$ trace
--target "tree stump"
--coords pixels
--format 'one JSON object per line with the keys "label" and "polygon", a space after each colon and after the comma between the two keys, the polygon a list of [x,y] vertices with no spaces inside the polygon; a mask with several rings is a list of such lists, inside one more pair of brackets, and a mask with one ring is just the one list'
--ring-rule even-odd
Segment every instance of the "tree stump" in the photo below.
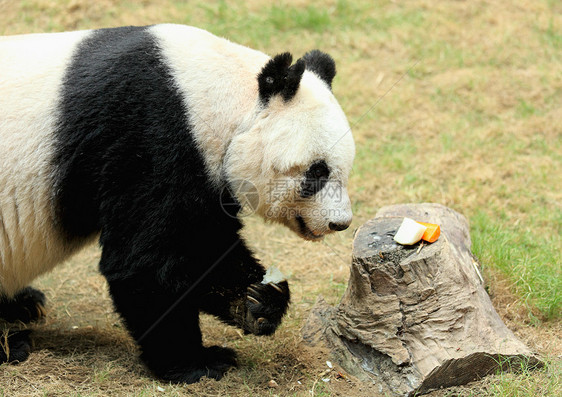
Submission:
{"label": "tree stump", "polygon": [[[467,220],[460,214],[439,204],[405,204],[382,208],[375,217],[359,228],[354,239],[350,278],[347,289],[339,305],[335,309],[319,299],[303,329],[303,338],[309,345],[324,344],[332,351],[335,360],[352,375],[377,385],[380,392],[409,396],[423,394],[435,389],[464,384],[494,372],[520,366],[522,360],[528,361],[531,366],[540,365],[540,361],[504,324],[494,309],[484,287],[477,263],[470,250],[471,244]],[[419,221],[440,224],[441,235],[437,242],[402,246],[394,242],[393,237],[405,216]]]}

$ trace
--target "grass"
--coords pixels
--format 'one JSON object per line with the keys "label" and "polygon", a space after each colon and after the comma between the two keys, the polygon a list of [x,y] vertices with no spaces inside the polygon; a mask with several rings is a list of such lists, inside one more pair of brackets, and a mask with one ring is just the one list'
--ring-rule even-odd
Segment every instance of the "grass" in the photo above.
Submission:
{"label": "grass", "polygon": [[[273,54],[289,50],[297,56],[315,47],[333,54],[339,67],[333,90],[349,118],[357,145],[357,155],[350,182],[355,228],[373,216],[381,206],[401,202],[438,202],[456,209],[470,219],[473,250],[482,263],[494,305],[504,320],[529,346],[546,357],[547,366],[539,371],[500,374],[452,392],[456,395],[501,396],[562,395],[560,358],[562,354],[561,266],[562,262],[562,73],[562,4],[555,0],[524,0],[500,3],[481,0],[461,2],[334,0],[319,2],[293,0],[282,4],[255,0],[245,2],[157,0],[129,1],[101,0],[90,2],[83,0],[0,0],[0,34],[43,32],[137,24],[172,22],[196,25],[240,43]],[[151,379],[136,358],[135,347],[111,307],[104,280],[95,270],[99,252],[92,248],[37,282],[49,297],[49,320],[37,327],[36,350],[27,363],[0,369],[0,395],[155,395],[294,396],[363,395],[359,383],[332,380],[329,384],[321,381],[327,355],[301,347],[299,330],[320,294],[332,305],[340,299],[347,283],[352,236],[352,229],[314,245],[302,242],[282,228],[248,218],[245,234],[264,264],[274,263],[291,276],[293,305],[281,329],[272,340],[244,336],[206,316],[202,321],[207,342],[232,346],[239,350],[241,366],[220,382],[206,381],[199,385],[181,386],[162,384]],[[278,389],[266,387],[271,378],[279,384]]]}
{"label": "grass", "polygon": [[310,5],[303,7],[290,7],[273,5],[269,10],[268,21],[277,31],[289,31],[297,29],[306,30],[310,30],[315,32],[319,32],[331,28],[331,19],[327,10]]}
{"label": "grass", "polygon": [[[522,362],[518,368],[513,368],[513,373],[498,373],[496,376],[497,381],[490,383],[489,389],[490,395],[495,396],[529,397],[540,396],[554,396],[559,392],[562,385],[562,377],[559,375],[561,370],[560,366],[560,362],[546,361],[544,368],[538,370],[534,369],[530,369],[526,363]],[[533,381],[538,377],[543,378],[542,382]],[[558,376],[548,376],[552,373],[554,374],[558,373]]]}
{"label": "grass", "polygon": [[547,360],[542,368],[538,369],[529,367],[528,363],[524,361],[514,365],[505,372],[500,372],[487,378],[485,381],[481,381],[478,385],[472,384],[473,388],[463,387],[453,388],[440,394],[440,397],[475,397],[479,396],[502,397],[525,397],[548,396],[557,396],[562,386],[561,365],[560,361]]}
{"label": "grass", "polygon": [[501,223],[491,221],[485,213],[481,212],[472,218],[473,251],[487,267],[498,269],[512,280],[514,289],[534,321],[541,319],[548,321],[559,319],[562,308],[562,270],[560,264],[562,260],[562,253],[560,249],[562,243],[560,230],[562,223],[561,213],[549,215],[559,220],[559,227],[547,236],[535,236],[532,231],[514,227],[503,226],[508,222]]}

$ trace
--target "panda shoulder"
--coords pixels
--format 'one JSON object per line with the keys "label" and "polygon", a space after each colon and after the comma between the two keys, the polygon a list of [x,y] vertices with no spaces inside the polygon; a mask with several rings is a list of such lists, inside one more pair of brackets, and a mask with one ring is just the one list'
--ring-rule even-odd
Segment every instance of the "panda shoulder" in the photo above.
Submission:
{"label": "panda shoulder", "polygon": [[195,44],[199,46],[209,45],[220,40],[218,37],[203,29],[192,26],[176,24],[170,24],[158,24],[148,27],[149,32],[162,44],[167,45],[176,44],[186,46],[192,46]]}

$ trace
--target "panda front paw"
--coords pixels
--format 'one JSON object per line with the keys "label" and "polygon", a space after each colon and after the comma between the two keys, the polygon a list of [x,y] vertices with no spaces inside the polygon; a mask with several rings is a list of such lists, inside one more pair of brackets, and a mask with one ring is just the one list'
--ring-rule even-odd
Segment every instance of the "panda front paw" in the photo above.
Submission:
{"label": "panda front paw", "polygon": [[231,313],[235,321],[245,332],[257,335],[270,335],[275,332],[287,310],[290,299],[290,293],[287,281],[283,281],[278,283],[267,283],[269,284],[257,283],[253,284],[247,287],[246,295],[244,299],[234,304],[231,309]]}

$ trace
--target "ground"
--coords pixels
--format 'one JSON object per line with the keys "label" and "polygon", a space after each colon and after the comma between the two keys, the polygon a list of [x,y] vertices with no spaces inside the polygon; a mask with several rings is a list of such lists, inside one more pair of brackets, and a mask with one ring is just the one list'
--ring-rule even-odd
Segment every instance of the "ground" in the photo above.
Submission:
{"label": "ground", "polygon": [[130,1],[40,0],[12,1],[0,0],[0,35],[165,22],[192,24],[271,54],[289,50],[298,56],[315,47],[332,54],[339,66],[333,89],[351,123],[358,151],[349,186],[355,219],[350,229],[316,244],[302,241],[287,230],[252,217],[245,218],[245,235],[265,266],[275,265],[288,275],[294,299],[281,329],[271,339],[248,336],[207,316],[202,321],[206,343],[231,346],[239,352],[240,366],[219,382],[208,380],[189,386],[170,385],[153,379],[138,359],[135,347],[112,308],[104,279],[97,273],[98,247],[90,247],[33,284],[48,295],[47,320],[34,326],[35,348],[28,361],[16,366],[0,366],[0,394],[7,396],[153,396],[377,396],[376,392],[349,376],[339,368],[328,369],[329,353],[304,347],[299,330],[319,295],[335,305],[346,288],[353,230],[372,217],[381,206],[403,202],[439,202],[464,214],[470,220],[473,250],[483,264],[485,279],[495,307],[507,326],[548,362],[545,370],[511,375],[496,375],[458,389],[435,392],[433,396],[554,396],[562,394],[562,257],[562,73],[562,3],[555,0],[520,0],[516,2],[411,0],[407,2],[358,0],[354,2],[297,0],[272,4],[259,0],[245,2],[157,0]]}

